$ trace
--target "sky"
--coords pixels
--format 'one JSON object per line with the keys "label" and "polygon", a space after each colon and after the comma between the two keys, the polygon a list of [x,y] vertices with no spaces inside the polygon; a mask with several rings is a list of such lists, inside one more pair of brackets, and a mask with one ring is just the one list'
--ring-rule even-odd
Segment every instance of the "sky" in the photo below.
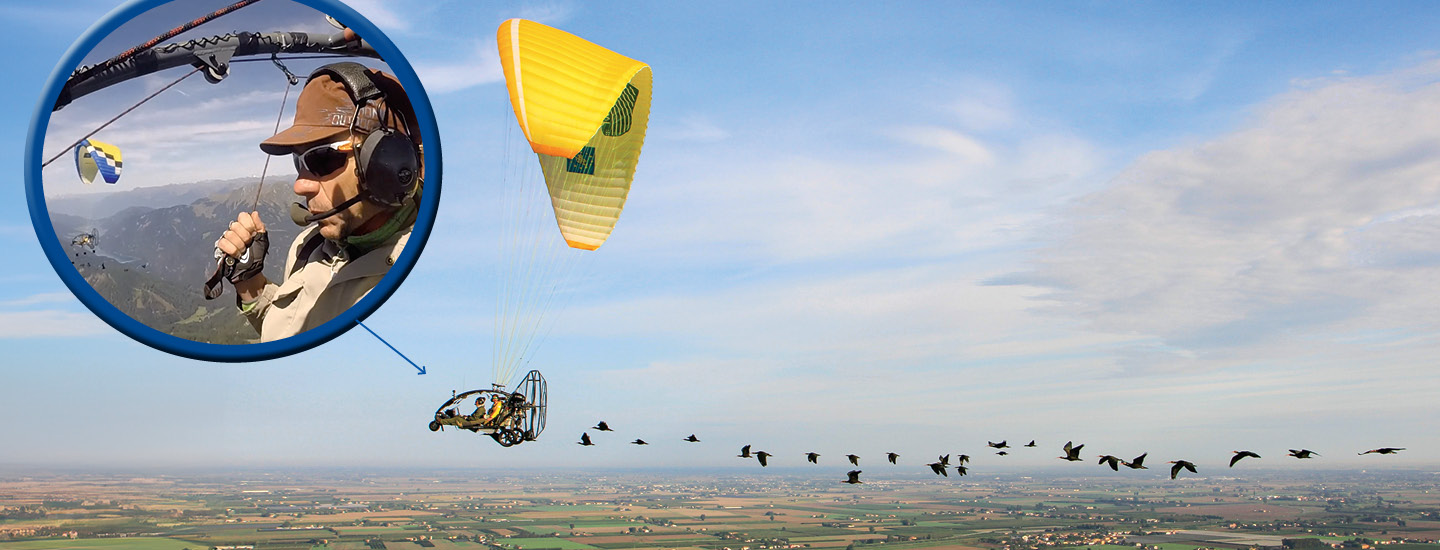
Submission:
{"label": "sky", "polygon": [[[1273,469],[1436,467],[1440,418],[1440,291],[1440,56],[1431,39],[1440,11],[1433,3],[1358,4],[1148,3],[627,3],[625,7],[581,2],[356,1],[349,4],[385,32],[416,69],[432,103],[446,159],[433,236],[405,283],[365,324],[429,371],[424,377],[364,330],[290,357],[236,366],[177,358],[132,341],[98,320],[66,290],[40,250],[25,207],[22,152],[45,81],[71,43],[116,1],[0,5],[8,42],[28,55],[7,56],[0,158],[14,180],[0,206],[0,346],[0,465],[104,470],[149,467],[756,467],[733,458],[744,443],[773,453],[772,467],[800,466],[804,452],[878,460],[889,450],[916,467],[946,452],[972,454],[977,469],[1053,467],[1065,441],[1127,458],[1148,451],[1151,463],[1184,458],[1214,472],[1238,449],[1256,450]],[[511,16],[539,20],[651,65],[655,78],[651,123],[626,210],[610,241],[584,263],[540,350],[529,361],[549,379],[549,422],[541,440],[506,449],[473,435],[424,429],[449,392],[489,385],[505,170],[515,126],[495,52],[495,28]],[[201,146],[242,152],[235,163],[196,162],[145,175],[146,156],[127,157],[126,174],[150,184],[256,174],[264,156],[241,151],[269,133],[285,85],[268,67],[231,88],[190,81],[116,132],[134,137],[166,119],[207,126]],[[617,430],[587,449],[574,442],[602,418]],[[1000,459],[983,444],[1003,439],[1040,444]],[[220,23],[216,34],[262,20],[256,12]],[[1289,449],[1312,448],[1323,458],[1302,462],[1282,456]],[[1388,458],[1354,453],[1383,445],[1409,449]],[[107,113],[105,105],[77,103],[75,113]],[[161,86],[179,73],[164,73],[136,88]]]}

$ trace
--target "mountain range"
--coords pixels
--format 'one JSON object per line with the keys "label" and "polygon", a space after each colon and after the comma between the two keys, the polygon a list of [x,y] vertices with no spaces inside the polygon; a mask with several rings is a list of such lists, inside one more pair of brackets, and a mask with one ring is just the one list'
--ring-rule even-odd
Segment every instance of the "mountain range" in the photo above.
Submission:
{"label": "mountain range", "polygon": [[[266,224],[271,244],[264,272],[268,279],[280,281],[287,250],[302,228],[291,223],[288,212],[290,203],[297,200],[286,177],[269,178],[256,203],[257,177],[143,188],[103,195],[46,200],[58,240],[70,253],[77,270],[105,299],[132,318],[167,334],[210,343],[237,344],[255,341],[257,335],[235,308],[233,289],[226,283],[225,295],[215,300],[204,300],[201,287],[215,266],[214,244],[240,212],[255,209]],[[70,245],[75,236],[93,229],[99,230],[95,249]]]}

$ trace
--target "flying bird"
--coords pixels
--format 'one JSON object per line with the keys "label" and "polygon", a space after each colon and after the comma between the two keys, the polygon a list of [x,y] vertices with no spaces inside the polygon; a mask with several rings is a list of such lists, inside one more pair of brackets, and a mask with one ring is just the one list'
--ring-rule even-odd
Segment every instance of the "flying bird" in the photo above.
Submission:
{"label": "flying bird", "polygon": [[1009,453],[1006,451],[998,451],[996,454],[1000,456],[1007,456]]}
{"label": "flying bird", "polygon": [[1003,440],[1001,442],[997,443],[987,441],[987,445],[993,448],[1002,449],[1009,448],[1007,441]]}
{"label": "flying bird", "polygon": [[1233,451],[1234,455],[1229,462],[1229,466],[1232,467],[1240,460],[1247,457],[1260,458],[1260,455],[1247,450],[1245,451]]}
{"label": "flying bird", "polygon": [[590,446],[594,445],[587,433],[582,433],[581,441],[576,443],[583,446]]}
{"label": "flying bird", "polygon": [[1080,449],[1085,445],[1073,446],[1072,448],[1072,442],[1068,441],[1063,447],[1063,451],[1067,454],[1058,458],[1070,461],[1078,461],[1082,460],[1079,456]]}
{"label": "flying bird", "polygon": [[852,465],[858,465],[859,456],[851,454],[848,454],[847,457]]}
{"label": "flying bird", "polygon": [[1144,459],[1148,456],[1148,452],[1138,456],[1130,462],[1122,462],[1122,464],[1132,469],[1149,469],[1145,466],[1143,464]]}
{"label": "flying bird", "polygon": [[686,438],[685,437],[684,441],[691,442],[698,442],[700,441],[693,433]]}
{"label": "flying bird", "polygon": [[818,458],[820,455],[819,453],[809,452],[806,453],[807,459],[810,463],[818,464]]}
{"label": "flying bird", "polygon": [[845,483],[854,484],[864,483],[859,480],[859,475],[863,472],[860,470],[854,470],[847,472],[848,479],[843,482]]}
{"label": "flying bird", "polygon": [[957,470],[959,476],[964,476],[968,474],[968,469],[964,466],[956,466],[956,470]]}
{"label": "flying bird", "polygon": [[1380,454],[1394,454],[1400,451],[1405,450],[1405,448],[1387,448],[1379,448],[1366,451],[1362,453],[1357,453],[1360,455],[1375,453]]}
{"label": "flying bird", "polygon": [[1024,445],[1026,447],[1037,447],[1036,441],[1032,439],[1028,444]]}
{"label": "flying bird", "polygon": [[970,460],[970,456],[965,454],[960,454],[957,458],[957,464],[964,465]]}
{"label": "flying bird", "polygon": [[637,439],[631,442],[632,444],[639,445],[647,445],[649,444],[642,439],[637,438]]}
{"label": "flying bird", "polygon": [[743,458],[750,458],[752,457],[750,449],[751,449],[751,445],[747,445],[743,446],[741,450],[741,454],[737,455],[738,457]]}
{"label": "flying bird", "polygon": [[891,464],[896,464],[899,456],[897,453],[890,452],[886,454],[888,459]]}
{"label": "flying bird", "polygon": [[939,463],[943,465],[948,467],[950,462],[950,455],[946,454],[939,457]]}
{"label": "flying bird", "polygon": [[1118,471],[1118,466],[1121,461],[1118,457],[1111,455],[1100,455],[1100,459],[1097,464],[1108,465],[1113,471]]}
{"label": "flying bird", "polygon": [[1294,449],[1290,449],[1288,455],[1294,457],[1298,459],[1305,459],[1312,458],[1312,456],[1320,456],[1316,452],[1305,449],[1298,450]]}
{"label": "flying bird", "polygon": [[946,466],[939,462],[927,464],[932,470],[935,474],[944,476],[948,477],[947,469]]}
{"label": "flying bird", "polygon": [[1168,463],[1174,464],[1171,469],[1171,476],[1172,480],[1176,478],[1182,469],[1188,470],[1192,473],[1198,473],[1193,463],[1183,460],[1177,461],[1169,461]]}
{"label": "flying bird", "polygon": [[608,425],[605,421],[601,421],[595,426],[591,428],[600,431],[613,431]]}
{"label": "flying bird", "polygon": [[767,466],[767,460],[769,456],[773,456],[771,454],[764,451],[759,451],[755,453],[755,456],[758,460],[761,466],[763,467]]}

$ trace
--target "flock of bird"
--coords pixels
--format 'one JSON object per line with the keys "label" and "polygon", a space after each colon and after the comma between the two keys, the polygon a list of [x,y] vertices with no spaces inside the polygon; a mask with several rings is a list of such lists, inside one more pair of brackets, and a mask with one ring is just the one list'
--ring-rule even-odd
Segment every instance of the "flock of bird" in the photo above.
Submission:
{"label": "flock of bird", "polygon": [[[1116,471],[1122,466],[1132,469],[1149,469],[1144,464],[1148,452],[1127,461],[1111,454],[1099,455],[1098,464]],[[763,451],[752,451],[752,445],[747,444],[741,448],[739,458],[756,459],[762,467],[768,466],[769,458],[776,455]],[[1085,444],[1075,445],[1068,440],[1062,448],[1064,454],[1056,458],[1072,462],[1084,461],[1080,453]],[[1185,460],[1175,460],[1166,462],[1171,465],[1169,478],[1176,479],[1182,471],[1198,473],[1195,463]],[[948,477],[951,466],[951,454],[940,455],[937,461],[926,464],[937,475]],[[1261,459],[1261,455],[1249,450],[1233,451],[1228,466],[1233,468],[1240,460],[1247,458]],[[960,477],[968,474],[967,464],[971,458],[968,454],[958,454],[953,466]],[[1307,449],[1289,449],[1288,456],[1300,459],[1310,459],[1321,454]],[[997,450],[996,455],[1008,456],[1010,447],[1007,440],[997,442],[987,441],[987,446]],[[1357,455],[1376,454],[1396,454],[1406,448],[1383,447],[1362,452]],[[851,484],[864,483],[859,478],[862,470],[847,471],[847,479],[841,482]],[[614,432],[605,421],[601,421],[590,429],[602,432]],[[809,463],[819,464],[820,453],[808,452],[804,454]],[[584,446],[596,445],[585,431],[578,444]],[[898,464],[899,454],[889,451],[885,457],[891,465]],[[859,466],[860,456],[847,453],[846,458],[852,466]],[[693,443],[701,442],[694,433],[681,440]],[[645,440],[637,438],[629,443],[636,445],[649,445]],[[1022,447],[1037,447],[1036,441],[1032,440]]]}

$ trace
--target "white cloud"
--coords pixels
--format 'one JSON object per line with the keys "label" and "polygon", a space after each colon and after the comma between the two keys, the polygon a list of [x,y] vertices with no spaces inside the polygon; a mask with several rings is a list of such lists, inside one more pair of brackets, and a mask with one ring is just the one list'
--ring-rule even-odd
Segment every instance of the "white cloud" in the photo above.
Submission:
{"label": "white cloud", "polygon": [[654,252],[657,247],[683,255],[705,254],[725,263],[738,258],[789,263],[825,259],[931,258],[1022,244],[1048,209],[1093,186],[1094,172],[1103,164],[1099,150],[1079,138],[1043,134],[1002,146],[990,146],[952,129],[928,126],[885,135],[938,146],[877,148],[855,153],[839,146],[825,153],[805,154],[750,141],[739,135],[715,147],[688,147],[677,150],[660,165],[646,164],[638,174],[622,225],[627,245]]}
{"label": "white cloud", "polygon": [[504,77],[500,64],[498,54],[492,44],[481,42],[474,45],[469,56],[464,59],[440,63],[427,61],[414,63],[415,69],[428,94],[441,94],[463,90],[476,86],[503,81]]}
{"label": "white cloud", "polygon": [[73,303],[77,301],[73,294],[69,292],[53,292],[51,293],[41,293],[22,298],[5,301],[0,301],[0,307],[17,307],[41,304],[64,303]]}
{"label": "white cloud", "polygon": [[109,328],[92,314],[50,310],[37,311],[0,311],[0,339],[22,339],[46,337],[66,337],[70,338],[109,333]]}
{"label": "white cloud", "polygon": [[394,10],[392,10],[390,5],[382,0],[347,0],[347,4],[383,31],[408,31],[411,23]]}
{"label": "white cloud", "polygon": [[954,264],[835,273],[806,274],[720,289],[664,295],[570,310],[557,333],[575,329],[591,337],[647,337],[669,341],[688,340],[693,348],[714,350],[726,357],[782,358],[809,365],[845,364],[863,366],[976,363],[1059,352],[1116,341],[1111,335],[1078,336],[1057,322],[1042,331],[1023,309],[1035,290],[1022,287],[999,287],[982,284],[989,276],[972,265]]}
{"label": "white cloud", "polygon": [[972,79],[956,85],[959,89],[955,94],[956,98],[944,106],[958,121],[965,128],[972,131],[991,131],[1009,128],[1014,124],[1016,116],[1012,95],[1008,90],[994,83]]}
{"label": "white cloud", "polygon": [[675,123],[667,125],[656,125],[649,130],[648,136],[655,142],[716,142],[728,139],[732,134],[705,115],[691,115],[678,118]]}
{"label": "white cloud", "polygon": [[557,3],[547,3],[543,4],[534,4],[522,6],[519,12],[515,17],[543,23],[552,26],[562,25],[570,20],[574,11],[571,5]]}
{"label": "white cloud", "polygon": [[890,135],[900,141],[949,153],[964,165],[984,166],[994,162],[996,156],[984,143],[966,134],[950,129],[931,126],[912,126],[893,129]]}
{"label": "white cloud", "polygon": [[1428,122],[1440,115],[1440,64],[1432,63],[1398,74],[1316,81],[1263,105],[1247,127],[1201,144],[1147,154],[1116,178],[1111,187],[1078,200],[1061,222],[1066,233],[1034,258],[1035,269],[1020,279],[1052,289],[1053,311],[1088,320],[1099,329],[1155,335],[1184,350],[1253,345],[1274,338],[1383,329],[1430,331],[1440,328],[1440,293],[1434,292],[1440,243],[1432,238],[1440,228],[1440,128]]}

